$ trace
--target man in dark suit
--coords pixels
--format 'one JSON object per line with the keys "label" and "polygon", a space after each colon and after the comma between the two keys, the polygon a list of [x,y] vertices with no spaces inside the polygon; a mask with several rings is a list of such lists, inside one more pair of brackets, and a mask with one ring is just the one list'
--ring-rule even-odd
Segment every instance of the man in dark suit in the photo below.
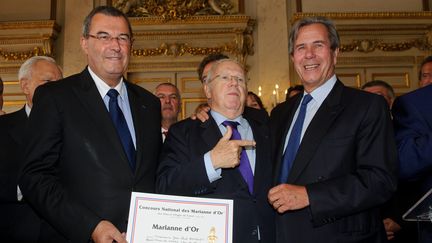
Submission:
{"label": "man in dark suit", "polygon": [[385,242],[386,237],[380,214],[380,205],[388,200],[396,188],[396,151],[388,106],[382,97],[346,87],[337,78],[334,71],[339,48],[339,38],[335,27],[330,20],[322,17],[300,19],[293,27],[290,34],[290,54],[296,70],[301,79],[305,91],[277,106],[272,112],[270,120],[271,133],[275,147],[275,161],[274,186],[268,193],[269,201],[279,213],[276,217],[276,242]]}
{"label": "man in dark suit", "polygon": [[[405,195],[412,205],[428,191],[432,188],[432,114],[431,110],[432,104],[432,84],[426,86],[399,97],[395,101],[393,107],[393,118],[399,157],[400,169],[400,179],[410,184],[411,195]],[[419,242],[432,242],[432,227],[430,222],[419,223]]]}
{"label": "man in dark suit", "polygon": [[[247,92],[245,74],[243,69],[236,61],[225,59],[214,62],[204,82],[204,90],[211,110],[209,119],[203,123],[198,120],[188,119],[177,123],[172,126],[165,142],[158,171],[157,188],[161,193],[191,196],[233,199],[234,203],[233,242],[274,242],[274,213],[266,198],[267,192],[271,185],[272,166],[270,161],[270,142],[265,111],[249,108],[244,108]],[[236,134],[244,140],[230,140],[232,134],[235,139]],[[256,149],[250,146],[255,144],[252,140],[256,140]],[[234,124],[225,121],[235,122]]]}
{"label": "man in dark suit", "polygon": [[154,192],[156,165],[161,144],[160,127],[160,102],[154,95],[140,87],[126,81],[122,76],[126,70],[129,61],[132,41],[132,31],[129,21],[123,13],[112,7],[100,6],[91,11],[84,22],[81,46],[87,56],[88,66],[80,73],[59,81],[40,86],[35,92],[33,109],[29,118],[29,136],[26,152],[26,159],[19,182],[24,196],[36,210],[55,230],[42,226],[40,241],[57,241],[86,242],[92,240],[96,242],[126,242],[124,233],[126,230],[131,191]]}
{"label": "man in dark suit", "polygon": [[54,59],[44,56],[35,56],[26,60],[21,66],[18,75],[20,86],[22,91],[26,97],[26,105],[21,109],[17,111],[0,117],[0,151],[0,186],[0,213],[6,220],[0,221],[0,232],[2,239],[8,242],[36,242],[38,238],[40,229],[40,218],[22,197],[22,194],[18,186],[18,175],[24,159],[23,152],[26,140],[25,130],[27,125],[28,116],[32,106],[32,98],[36,87],[50,81],[54,81],[61,78],[62,74]]}

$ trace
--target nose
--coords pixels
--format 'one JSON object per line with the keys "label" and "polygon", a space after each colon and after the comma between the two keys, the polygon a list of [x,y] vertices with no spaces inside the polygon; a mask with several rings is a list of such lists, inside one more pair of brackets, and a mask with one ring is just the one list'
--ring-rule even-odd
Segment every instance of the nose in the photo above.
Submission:
{"label": "nose", "polygon": [[231,85],[234,84],[236,86],[238,86],[240,83],[241,82],[239,77],[231,75],[229,77],[229,81]]}
{"label": "nose", "polygon": [[120,45],[121,47],[119,40],[119,38],[118,37],[114,38],[115,37],[111,38],[110,43],[111,48],[117,51],[121,50],[120,49]]}
{"label": "nose", "polygon": [[314,48],[310,46],[306,46],[305,49],[305,54],[306,58],[313,58],[315,55]]}

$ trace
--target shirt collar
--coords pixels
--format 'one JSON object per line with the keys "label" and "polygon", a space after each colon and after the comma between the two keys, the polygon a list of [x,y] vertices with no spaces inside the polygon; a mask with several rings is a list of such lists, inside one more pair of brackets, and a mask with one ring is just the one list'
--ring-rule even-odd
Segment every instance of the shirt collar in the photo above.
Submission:
{"label": "shirt collar", "polygon": [[28,118],[29,117],[31,110],[30,106],[26,103],[25,107],[25,111]]}
{"label": "shirt collar", "polygon": [[[88,70],[95,83],[96,86],[102,98],[104,98],[107,94],[107,92],[112,88],[109,86],[92,71],[90,67],[88,67]],[[113,88],[116,89],[119,93],[120,97],[124,100],[126,99],[126,87],[124,82],[123,81],[123,77],[121,77],[120,82]]]}
{"label": "shirt collar", "polygon": [[246,127],[247,122],[241,115],[232,120],[227,118],[221,114],[213,110],[209,111],[219,127],[223,122],[227,120],[231,121],[235,121],[239,123],[241,127]]}
{"label": "shirt collar", "polygon": [[[335,84],[337,80],[336,75],[334,75],[322,85],[314,90],[310,94],[315,101],[319,104],[322,104],[323,102],[330,92]],[[304,92],[304,95],[308,94],[306,93],[308,92]]]}

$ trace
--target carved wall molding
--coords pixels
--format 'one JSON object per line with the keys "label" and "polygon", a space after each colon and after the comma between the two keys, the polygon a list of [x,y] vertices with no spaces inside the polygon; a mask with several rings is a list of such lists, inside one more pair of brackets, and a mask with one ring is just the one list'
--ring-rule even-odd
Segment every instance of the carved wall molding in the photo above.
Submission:
{"label": "carved wall molding", "polygon": [[416,57],[410,56],[385,56],[379,55],[381,56],[367,56],[360,58],[356,56],[339,56],[338,59],[338,64],[340,64],[344,66],[352,66],[350,65],[356,66],[379,67],[384,66],[389,64],[387,63],[392,63],[392,65],[413,65],[417,63]]}
{"label": "carved wall molding", "polygon": [[173,57],[183,56],[187,54],[192,55],[200,55],[205,56],[214,53],[229,53],[235,55],[241,54],[241,50],[238,49],[234,41],[231,43],[226,43],[218,47],[193,47],[186,43],[162,43],[159,48],[134,49],[132,52],[133,56],[141,57],[150,56],[175,56]]}
{"label": "carved wall molding", "polygon": [[39,21],[26,21],[4,22],[0,22],[0,57],[7,61],[17,60],[23,61],[28,58],[35,55],[42,55],[53,56],[53,43],[57,36],[61,28],[56,24],[54,20],[41,20]]}
{"label": "carved wall molding", "polygon": [[415,19],[432,18],[432,11],[422,11],[420,12],[332,12],[316,13],[308,12],[310,13],[302,12],[298,12],[293,15],[293,21],[306,17],[317,16],[324,16],[333,19],[411,19]]}
{"label": "carved wall molding", "polygon": [[144,0],[114,0],[113,5],[127,15],[131,17],[147,17],[154,16],[161,17],[165,21],[184,19],[191,16],[198,15],[224,15],[238,13],[238,9],[234,9],[234,4],[229,0]]}
{"label": "carved wall molding", "polygon": [[[180,25],[187,24],[200,24],[205,23],[218,24],[222,24],[231,23],[229,24],[238,23],[243,23],[251,20],[249,16],[243,15],[226,15],[222,16],[216,15],[217,16],[211,15],[204,15],[202,16],[191,16],[184,19],[176,19],[166,22],[163,18],[159,17],[135,17],[129,18],[132,25],[136,26],[143,25],[148,25],[161,24],[166,26],[175,25],[182,24]],[[192,29],[193,29],[193,26],[188,26]]]}
{"label": "carved wall molding", "polygon": [[386,42],[383,40],[372,39],[354,40],[348,44],[341,44],[340,49],[341,52],[347,52],[356,51],[365,53],[372,52],[376,50],[387,52],[397,52],[404,51],[408,50],[412,48],[416,48],[420,50],[432,50],[432,45],[427,38],[420,38],[422,39],[417,39],[409,41],[405,41],[393,43]]}
{"label": "carved wall molding", "polygon": [[[163,21],[162,17],[136,18],[131,18],[131,22],[134,30],[134,42],[132,54],[132,60],[145,58],[160,57],[183,57],[179,62],[195,60],[197,66],[202,58],[211,53],[224,53],[236,59],[241,63],[246,64],[247,55],[253,55],[253,50],[254,44],[252,34],[256,21],[247,16],[241,15],[233,16],[227,15],[225,16],[194,16],[179,20],[173,20],[168,23]],[[159,62],[162,60],[156,59],[150,59],[150,62]],[[136,60],[137,64],[142,61]],[[190,59],[184,59],[185,57]]]}
{"label": "carved wall molding", "polygon": [[15,60],[24,61],[33,56],[44,55],[48,54],[41,49],[43,48],[38,47],[34,47],[33,50],[27,51],[19,51],[11,52],[0,49],[0,57],[4,58],[6,61]]}

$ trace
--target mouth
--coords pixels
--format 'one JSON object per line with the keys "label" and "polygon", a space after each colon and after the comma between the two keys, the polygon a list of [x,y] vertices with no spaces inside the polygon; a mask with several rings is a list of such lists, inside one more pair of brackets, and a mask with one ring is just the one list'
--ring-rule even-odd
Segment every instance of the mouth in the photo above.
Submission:
{"label": "mouth", "polygon": [[106,57],[106,59],[111,60],[117,61],[115,60],[121,60],[121,57],[119,56],[115,56],[111,57]]}
{"label": "mouth", "polygon": [[229,92],[228,95],[233,96],[241,96],[236,92]]}
{"label": "mouth", "polygon": [[319,64],[313,64],[309,65],[304,65],[304,69],[307,71],[310,71],[315,69],[319,67]]}

